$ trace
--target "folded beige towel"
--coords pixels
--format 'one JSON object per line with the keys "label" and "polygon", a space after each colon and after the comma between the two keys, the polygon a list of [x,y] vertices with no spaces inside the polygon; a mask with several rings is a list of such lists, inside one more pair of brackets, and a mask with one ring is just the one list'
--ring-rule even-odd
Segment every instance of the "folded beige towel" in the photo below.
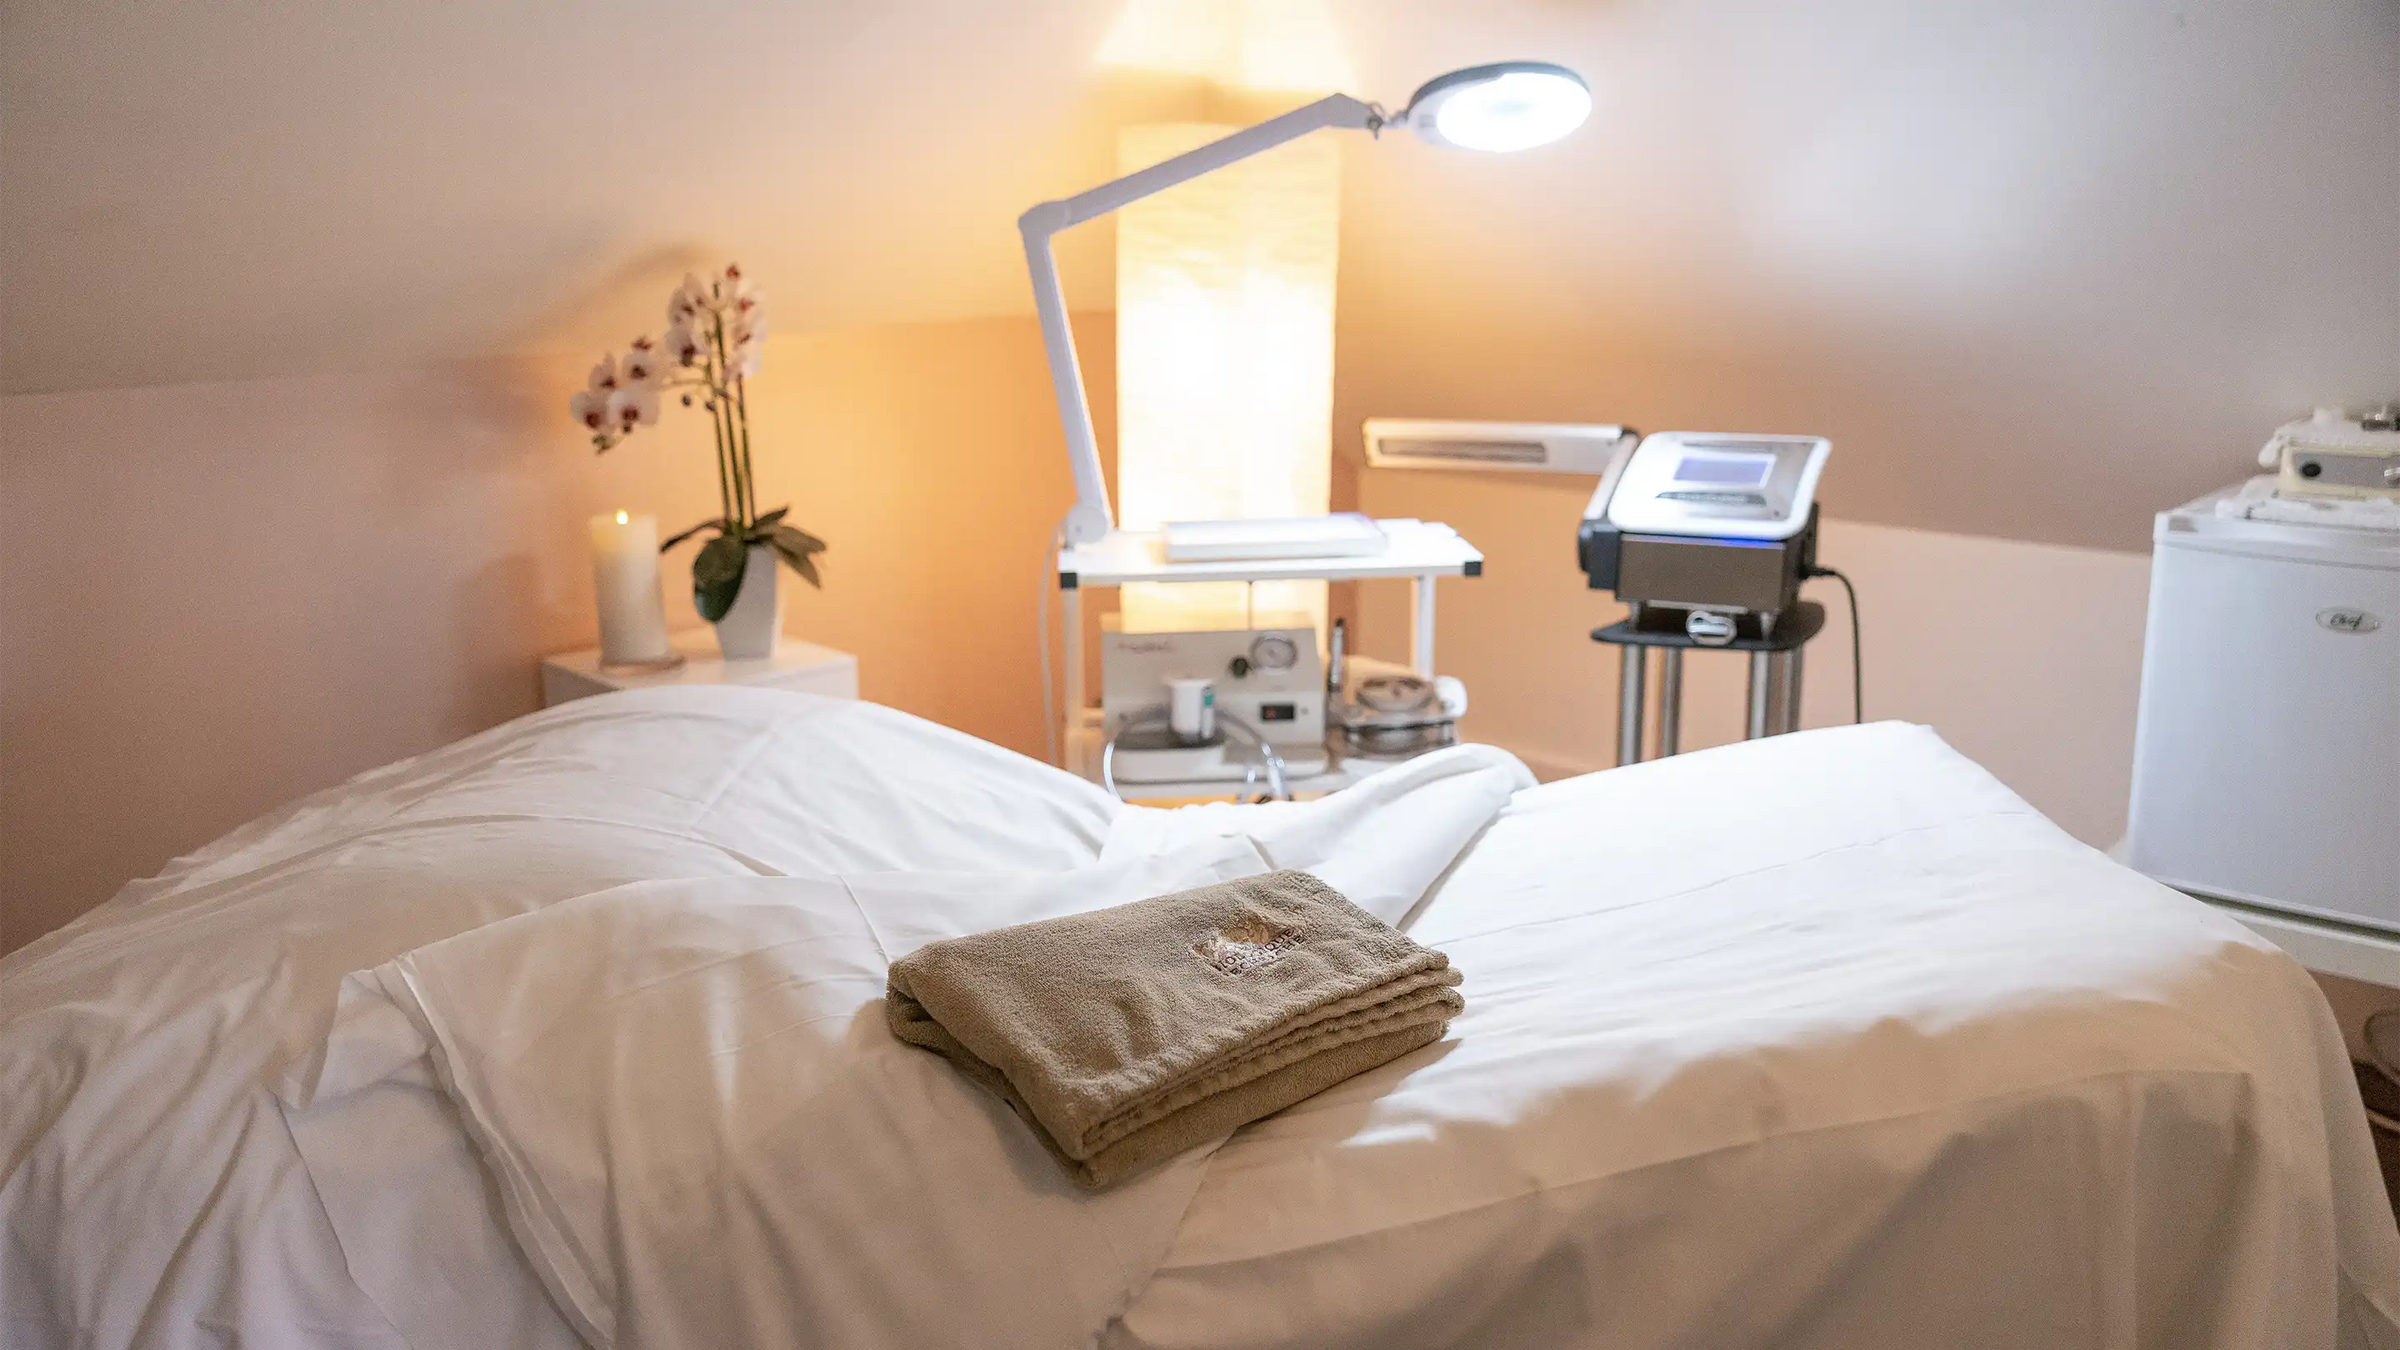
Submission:
{"label": "folded beige towel", "polygon": [[1305,872],[1282,871],[933,944],[904,957],[890,968],[886,1015],[896,1036],[942,1054],[1024,1116],[1080,1185],[1099,1189],[1438,1039],[1463,1004],[1447,957],[1408,939]]}

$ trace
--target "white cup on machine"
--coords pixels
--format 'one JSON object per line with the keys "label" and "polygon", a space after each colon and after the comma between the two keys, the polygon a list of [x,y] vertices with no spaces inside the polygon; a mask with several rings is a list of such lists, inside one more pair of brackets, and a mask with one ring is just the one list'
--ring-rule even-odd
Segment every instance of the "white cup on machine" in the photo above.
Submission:
{"label": "white cup on machine", "polygon": [[1180,678],[1167,681],[1169,693],[1169,724],[1174,737],[1185,744],[1201,744],[1212,740],[1216,732],[1213,680],[1206,678]]}

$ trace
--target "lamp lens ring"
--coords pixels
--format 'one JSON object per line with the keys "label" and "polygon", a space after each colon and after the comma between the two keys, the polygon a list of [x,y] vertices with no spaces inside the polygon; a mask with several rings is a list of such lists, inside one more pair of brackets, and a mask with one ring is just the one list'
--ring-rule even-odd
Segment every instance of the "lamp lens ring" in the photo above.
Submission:
{"label": "lamp lens ring", "polygon": [[1587,120],[1592,105],[1588,85],[1571,69],[1548,62],[1514,61],[1467,68],[1438,77],[1417,89],[1403,115],[1427,142],[1456,148],[1500,152],[1531,148],[1560,139]]}

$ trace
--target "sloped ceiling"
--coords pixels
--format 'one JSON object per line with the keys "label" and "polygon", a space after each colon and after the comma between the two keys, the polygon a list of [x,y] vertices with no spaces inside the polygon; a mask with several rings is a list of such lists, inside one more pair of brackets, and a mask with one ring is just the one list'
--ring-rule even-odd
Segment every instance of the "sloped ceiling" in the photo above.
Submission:
{"label": "sloped ceiling", "polygon": [[[10,391],[348,369],[535,348],[646,323],[685,268],[733,254],[771,280],[785,324],[832,325],[1008,311],[1023,301],[1010,256],[1014,213],[1081,167],[1074,132],[1092,54],[1111,17],[1102,2],[1014,6],[931,0],[854,3],[593,3],[125,4],[30,0],[1,10],[0,215],[9,269],[0,370]],[[639,314],[614,308],[638,290]]]}
{"label": "sloped ceiling", "polygon": [[[1594,123],[1564,144],[1514,158],[1450,155],[1407,141],[1346,149],[1343,355],[1443,352],[1442,333],[1475,334],[1475,354],[1410,372],[1450,410],[1518,390],[1509,371],[1549,353],[1724,370],[1729,385],[1778,369],[1854,396],[1882,391],[1923,411],[1893,434],[1940,440],[1946,402],[1959,426],[2021,420],[2024,440],[2058,438],[2042,408],[2115,408],[2082,445],[2025,454],[2036,468],[2122,440],[2207,440],[2216,459],[2311,402],[2400,395],[2400,0],[2049,0],[1986,6],[1881,0],[1327,0],[1358,94],[1397,105],[1421,78],[1467,63],[1523,54],[1575,64],[1596,88]],[[1094,62],[1126,0],[477,4],[123,4],[13,0],[0,16],[0,387],[17,392],[381,367],[487,353],[584,349],[655,324],[658,295],[684,269],[732,255],[765,279],[787,328],[1026,312],[1013,220],[1022,207],[1108,176],[1114,128],[1154,96]],[[1108,305],[1107,230],[1087,228],[1066,259],[1078,307]],[[1516,416],[1606,414],[1518,400]],[[1492,341],[1509,336],[1540,349],[1500,363]]]}

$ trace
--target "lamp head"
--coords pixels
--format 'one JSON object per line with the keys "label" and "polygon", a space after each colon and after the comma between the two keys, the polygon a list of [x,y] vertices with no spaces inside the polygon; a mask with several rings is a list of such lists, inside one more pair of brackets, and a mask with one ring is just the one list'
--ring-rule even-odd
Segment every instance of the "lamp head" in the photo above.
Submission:
{"label": "lamp head", "polygon": [[1547,62],[1511,61],[1466,68],[1440,76],[1419,87],[1398,119],[1412,125],[1422,139],[1437,145],[1474,150],[1502,152],[1532,148],[1558,140],[1585,122],[1591,109],[1591,97],[1584,79],[1568,68]]}

